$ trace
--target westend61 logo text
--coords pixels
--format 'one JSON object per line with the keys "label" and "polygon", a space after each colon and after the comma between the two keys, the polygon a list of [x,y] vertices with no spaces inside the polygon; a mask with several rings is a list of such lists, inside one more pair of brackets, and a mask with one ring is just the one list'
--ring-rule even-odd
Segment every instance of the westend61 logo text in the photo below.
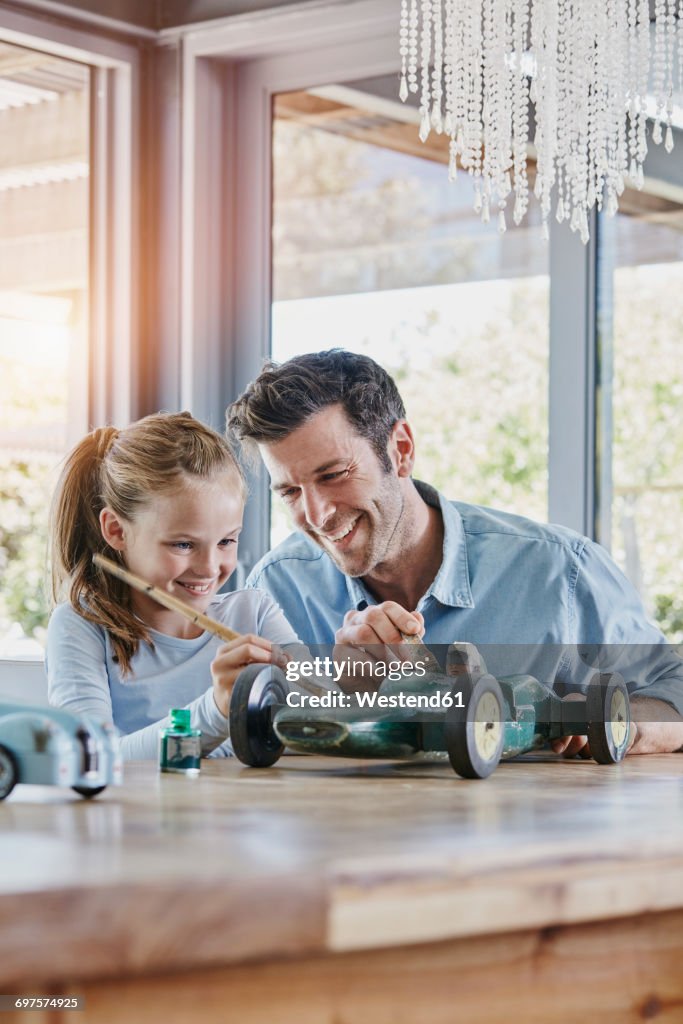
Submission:
{"label": "westend61 logo text", "polygon": [[398,709],[445,711],[453,707],[464,708],[462,691],[451,692],[438,690],[431,694],[414,694],[401,691],[388,694],[384,694],[377,691],[359,691],[351,693],[331,690],[319,695],[294,692],[288,693],[286,699],[287,706],[291,708],[327,708],[348,709],[353,708],[373,710]]}

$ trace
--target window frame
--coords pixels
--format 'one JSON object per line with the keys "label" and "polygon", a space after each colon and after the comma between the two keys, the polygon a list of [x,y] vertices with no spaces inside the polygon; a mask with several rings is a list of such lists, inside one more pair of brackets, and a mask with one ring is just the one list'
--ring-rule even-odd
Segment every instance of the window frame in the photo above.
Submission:
{"label": "window frame", "polygon": [[139,48],[109,33],[96,32],[63,19],[18,11],[0,4],[0,40],[87,65],[91,68],[90,105],[89,272],[89,360],[87,414],[88,424],[129,422],[137,403],[133,355],[136,347],[132,284],[137,272],[134,226],[138,199],[135,185],[137,152],[136,137],[139,103]]}
{"label": "window frame", "polygon": [[[90,67],[90,132],[88,262],[88,361],[86,410],[87,427],[104,423],[126,424],[139,413],[140,397],[135,363],[137,351],[136,298],[133,285],[138,273],[138,213],[139,207],[137,131],[140,102],[140,47],[110,32],[91,30],[63,18],[19,11],[0,3],[0,41],[84,64]],[[10,675],[13,659],[0,657],[0,675]],[[42,659],[22,657],[22,661],[38,661]]]}

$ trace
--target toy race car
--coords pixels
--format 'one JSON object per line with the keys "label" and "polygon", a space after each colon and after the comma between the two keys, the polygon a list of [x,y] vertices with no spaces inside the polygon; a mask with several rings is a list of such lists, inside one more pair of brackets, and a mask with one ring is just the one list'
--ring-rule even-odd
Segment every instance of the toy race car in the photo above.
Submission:
{"label": "toy race car", "polygon": [[[287,706],[290,689],[282,672],[271,666],[249,665],[238,677],[233,690],[230,709],[230,736],[235,755],[247,766],[266,767],[276,763],[286,746],[296,752],[355,758],[408,759],[427,753],[446,753],[455,772],[465,779],[483,779],[491,774],[500,761],[542,747],[554,739],[570,735],[587,735],[592,757],[601,764],[620,763],[627,751],[630,727],[629,691],[618,674],[595,673],[584,696],[573,699],[562,698],[529,674],[497,678],[490,674],[476,648],[468,644],[454,644],[449,648],[447,674],[438,669],[420,679],[384,680],[376,693],[384,697],[387,710],[368,713],[353,705],[335,709]],[[397,699],[399,693],[425,697],[419,710],[401,708]]]}
{"label": "toy race car", "polygon": [[109,785],[120,785],[122,781],[122,762],[118,744],[118,733],[112,723],[98,724],[85,716],[78,716],[60,709],[0,703],[0,800],[6,798],[17,783],[69,786],[82,796],[88,798],[96,796]]}

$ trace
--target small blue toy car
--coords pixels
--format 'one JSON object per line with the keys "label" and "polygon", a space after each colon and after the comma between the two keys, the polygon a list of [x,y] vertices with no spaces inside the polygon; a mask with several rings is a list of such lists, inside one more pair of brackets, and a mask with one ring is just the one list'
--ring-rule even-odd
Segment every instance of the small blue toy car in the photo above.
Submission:
{"label": "small blue toy car", "polygon": [[122,763],[118,742],[118,733],[113,724],[95,722],[86,716],[78,716],[61,709],[0,703],[0,801],[8,796],[17,783],[68,786],[85,798],[95,797],[109,785],[120,785],[122,781]]}

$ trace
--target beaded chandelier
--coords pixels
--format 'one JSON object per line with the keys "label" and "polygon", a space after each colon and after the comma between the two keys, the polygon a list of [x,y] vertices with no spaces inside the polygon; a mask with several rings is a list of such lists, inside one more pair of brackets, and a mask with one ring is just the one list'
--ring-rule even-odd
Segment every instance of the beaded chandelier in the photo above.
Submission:
{"label": "beaded chandelier", "polygon": [[458,166],[474,176],[475,208],[485,222],[497,214],[499,231],[505,232],[508,202],[516,225],[526,214],[530,189],[527,171],[530,137],[530,103],[534,111],[536,171],[534,192],[540,204],[543,235],[547,238],[554,188],[556,220],[567,221],[586,243],[589,237],[588,215],[594,206],[614,215],[627,177],[635,188],[643,187],[643,163],[647,152],[648,116],[653,119],[652,141],[673,149],[672,121],[674,88],[680,90],[683,61],[683,0],[655,0],[652,37],[648,0],[401,0],[400,45],[401,68],[400,97],[404,102],[412,91],[420,96],[420,137],[424,142],[432,130],[450,137],[449,177],[455,180]]}

